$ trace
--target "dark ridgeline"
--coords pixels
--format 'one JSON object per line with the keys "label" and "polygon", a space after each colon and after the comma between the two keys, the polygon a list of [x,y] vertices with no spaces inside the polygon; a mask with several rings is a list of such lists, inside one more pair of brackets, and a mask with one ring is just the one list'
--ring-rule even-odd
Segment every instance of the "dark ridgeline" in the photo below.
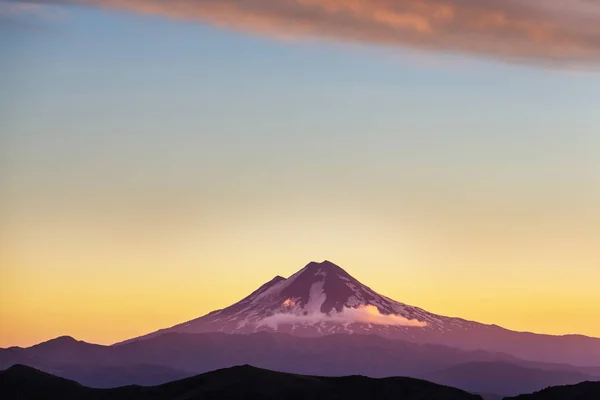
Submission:
{"label": "dark ridgeline", "polygon": [[510,398],[506,398],[506,400],[596,400],[600,399],[600,382],[583,382],[575,385],[551,387],[532,394],[525,394]]}
{"label": "dark ridgeline", "polygon": [[76,382],[57,377],[25,366],[18,365],[0,373],[0,397],[4,400],[39,400],[52,399],[73,400],[77,399],[96,400],[195,400],[259,399],[270,400],[329,400],[333,399],[354,400],[378,399],[385,400],[481,400],[481,397],[460,390],[410,378],[395,378],[373,379],[360,376],[338,377],[321,377],[297,375],[270,371],[247,366],[240,366],[216,371],[153,387],[130,386],[111,389],[94,389],[80,385]]}

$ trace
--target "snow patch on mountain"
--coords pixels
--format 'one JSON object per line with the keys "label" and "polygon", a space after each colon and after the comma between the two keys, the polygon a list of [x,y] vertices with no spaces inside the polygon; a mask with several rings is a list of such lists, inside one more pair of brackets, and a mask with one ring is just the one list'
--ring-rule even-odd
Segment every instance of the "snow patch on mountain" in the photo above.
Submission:
{"label": "snow patch on mountain", "polygon": [[319,314],[321,309],[327,298],[327,296],[324,291],[324,281],[319,281],[312,284],[309,291],[309,298],[304,310],[306,312],[310,315],[315,314]]}

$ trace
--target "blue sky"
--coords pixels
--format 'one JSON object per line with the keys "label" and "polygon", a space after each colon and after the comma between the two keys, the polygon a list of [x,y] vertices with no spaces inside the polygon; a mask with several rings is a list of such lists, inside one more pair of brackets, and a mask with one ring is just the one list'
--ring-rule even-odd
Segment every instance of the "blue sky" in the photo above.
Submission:
{"label": "blue sky", "polygon": [[[515,293],[511,305],[526,297],[541,275],[548,278],[536,290],[551,297],[549,302],[581,307],[583,316],[573,329],[600,336],[598,311],[588,305],[597,299],[598,255],[600,187],[600,76],[592,71],[461,55],[411,51],[403,47],[329,39],[282,39],[146,14],[70,6],[49,6],[52,14],[27,14],[1,19],[0,163],[3,198],[1,234],[9,251],[4,254],[3,281],[12,283],[13,291],[2,295],[6,305],[47,282],[49,269],[66,281],[109,282],[148,273],[148,285],[158,291],[168,269],[187,279],[227,281],[228,272],[244,277],[229,290],[215,295],[207,285],[194,300],[208,311],[245,293],[273,275],[294,271],[312,259],[332,259],[367,282],[374,263],[380,272],[374,283],[384,294],[440,312],[506,324],[519,329],[565,332],[546,305],[536,304],[514,316],[503,302],[505,293]],[[181,313],[129,329],[142,332],[195,315],[200,310],[178,304]],[[45,294],[50,303],[81,295],[59,285]],[[38,316],[33,309],[22,309],[20,330],[10,331],[16,338]],[[458,279],[451,289],[434,281],[441,276]],[[98,338],[105,341],[125,335],[125,328]],[[473,304],[473,298],[498,306],[495,311]],[[566,285],[571,298],[566,304],[559,293]],[[406,275],[422,285],[402,284]]]}
{"label": "blue sky", "polygon": [[15,147],[7,159],[32,166],[30,156],[49,163],[51,170],[70,160],[92,170],[101,171],[108,156],[116,169],[142,164],[147,168],[128,168],[132,174],[165,174],[163,180],[173,179],[173,173],[196,174],[196,167],[216,167],[233,174],[243,165],[269,176],[282,165],[292,174],[301,174],[308,164],[323,165],[324,169],[362,164],[365,170],[419,167],[425,172],[453,174],[464,180],[489,181],[484,173],[495,174],[495,185],[515,184],[523,178],[536,180],[540,184],[560,178],[561,170],[569,170],[568,180],[598,177],[594,153],[600,142],[596,129],[600,124],[600,115],[595,112],[600,96],[597,74],[546,69],[426,53],[417,54],[398,49],[299,40],[293,43],[211,28],[204,25],[149,16],[61,6],[58,20],[33,20],[30,27],[3,25],[6,57],[0,71],[7,85],[2,98],[5,139]]}

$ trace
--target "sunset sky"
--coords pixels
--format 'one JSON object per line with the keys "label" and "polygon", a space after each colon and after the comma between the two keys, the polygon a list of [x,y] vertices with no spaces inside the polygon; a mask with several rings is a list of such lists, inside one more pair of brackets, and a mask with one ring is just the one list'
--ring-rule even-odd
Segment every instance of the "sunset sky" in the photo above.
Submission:
{"label": "sunset sky", "polygon": [[600,337],[600,3],[582,0],[370,0],[218,0],[77,0],[29,2],[0,0],[0,347],[29,345],[64,334],[95,343],[112,343],[188,320],[236,302],[276,275],[289,276],[311,261],[331,260],[380,294],[440,314],[496,324],[512,329],[554,334],[577,333]]}

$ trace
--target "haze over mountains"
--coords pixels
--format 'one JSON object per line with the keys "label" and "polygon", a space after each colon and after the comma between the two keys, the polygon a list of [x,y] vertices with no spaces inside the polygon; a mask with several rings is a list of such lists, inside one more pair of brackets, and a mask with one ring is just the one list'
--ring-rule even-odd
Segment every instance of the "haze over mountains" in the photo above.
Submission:
{"label": "haze over mountains", "polygon": [[436,315],[415,307],[398,302],[377,293],[355,279],[335,264],[327,261],[320,263],[312,262],[289,278],[276,277],[236,304],[191,321],[110,346],[97,345],[62,337],[27,348],[0,349],[0,369],[23,364],[93,387],[105,388],[129,385],[156,385],[224,368],[246,364],[275,371],[318,376],[339,376],[360,375],[377,378],[396,376],[414,377],[476,393],[509,396],[532,392],[551,386],[600,380],[600,339],[578,336],[554,336],[515,332],[496,326]]}
{"label": "haze over mountains", "polygon": [[269,332],[261,332],[244,335],[217,333],[192,334],[182,333],[169,333],[145,340],[114,346],[101,346],[78,341],[67,337],[55,339],[26,349],[12,348],[0,351],[0,370],[18,364],[27,365],[93,387],[108,388],[132,384],[155,385],[218,369],[247,364],[270,370],[320,376],[336,376],[359,375],[374,377],[405,376],[415,377],[477,393],[493,393],[506,396],[530,392],[554,385],[571,384],[589,380],[600,380],[600,368],[580,367],[561,364],[548,364],[523,360],[504,354],[481,351],[467,351],[440,345],[420,344],[368,335],[352,335],[340,334],[309,338]]}

